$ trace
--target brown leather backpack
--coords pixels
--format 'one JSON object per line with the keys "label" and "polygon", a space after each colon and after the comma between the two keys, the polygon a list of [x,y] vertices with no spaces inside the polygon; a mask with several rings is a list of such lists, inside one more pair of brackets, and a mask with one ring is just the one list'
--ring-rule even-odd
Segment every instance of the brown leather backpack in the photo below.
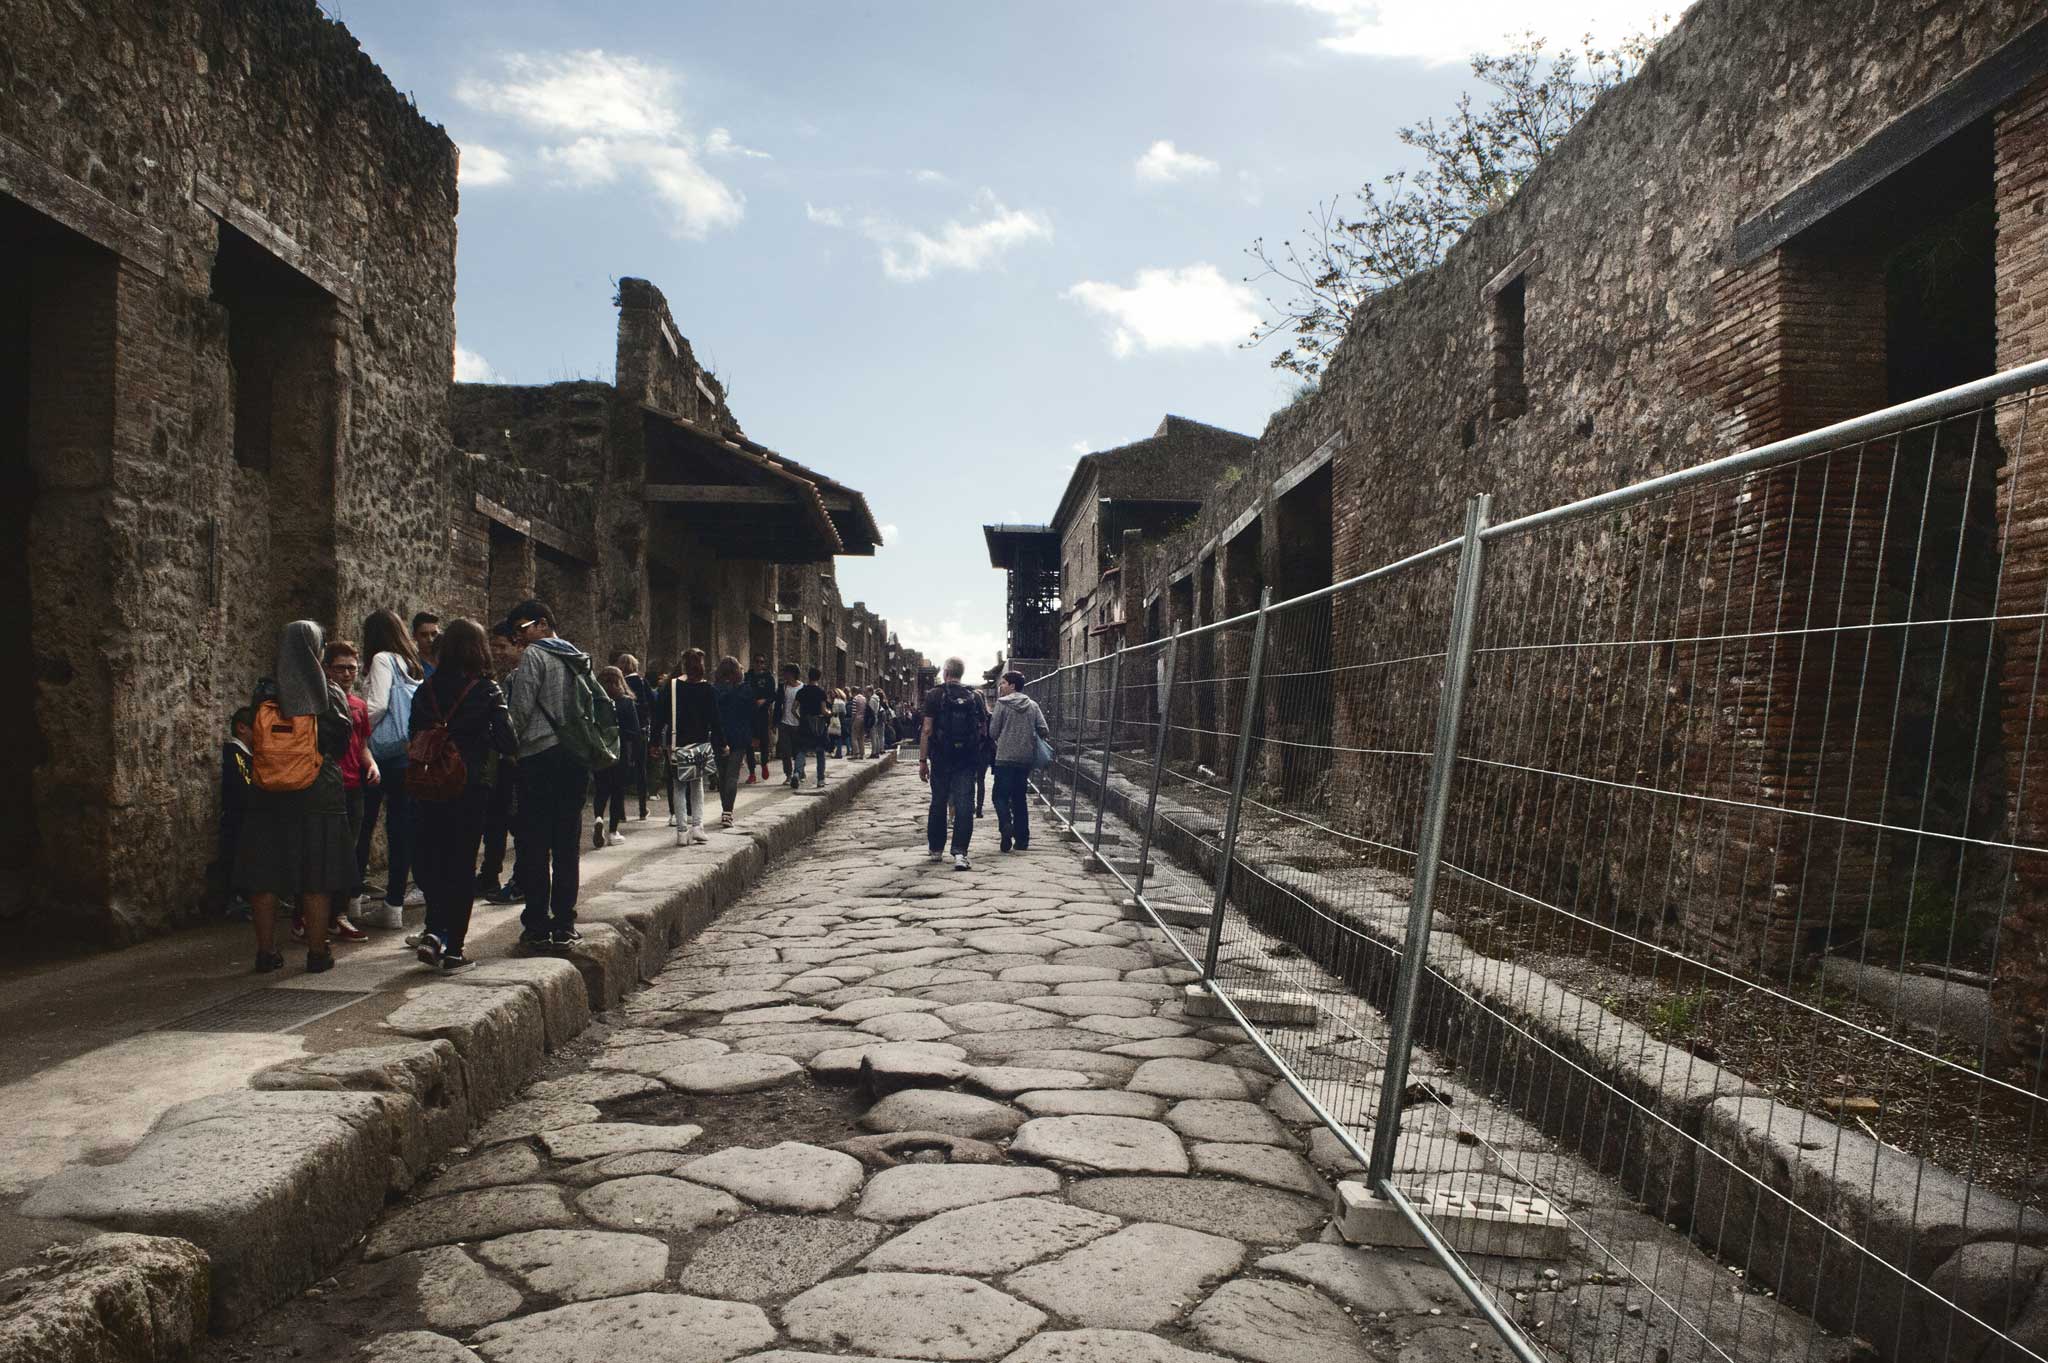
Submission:
{"label": "brown leather backpack", "polygon": [[[448,728],[449,715],[458,709],[478,680],[473,678],[464,686],[450,712],[438,715],[433,725],[412,735],[407,746],[407,763],[404,781],[407,794],[414,799],[440,801],[455,799],[466,790],[468,782],[466,763]],[[435,703],[438,709],[437,692],[431,687],[423,687],[421,691],[437,697]]]}

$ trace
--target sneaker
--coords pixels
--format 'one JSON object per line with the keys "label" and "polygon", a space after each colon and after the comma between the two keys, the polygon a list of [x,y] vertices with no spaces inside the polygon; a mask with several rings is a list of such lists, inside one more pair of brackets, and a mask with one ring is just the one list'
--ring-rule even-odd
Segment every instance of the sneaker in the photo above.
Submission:
{"label": "sneaker", "polygon": [[306,937],[306,929],[302,918],[295,917],[291,924],[291,935],[295,941],[303,942]]}
{"label": "sneaker", "polygon": [[944,852],[939,850],[931,850],[928,855],[928,860],[934,864],[942,862],[945,857]]}
{"label": "sneaker", "polygon": [[494,902],[502,889],[499,881],[478,875],[475,883],[474,897],[479,900],[487,902]]}
{"label": "sneaker", "polygon": [[333,953],[329,950],[316,953],[309,951],[306,960],[306,973],[311,974],[325,973],[334,967]]}
{"label": "sneaker", "polygon": [[406,934],[402,941],[407,948],[417,948],[427,934],[423,931]]}
{"label": "sneaker", "polygon": [[385,929],[402,929],[404,925],[404,911],[401,905],[380,901],[374,901],[373,907],[366,912],[360,914],[364,926]]}
{"label": "sneaker", "polygon": [[756,784],[757,779],[755,773],[750,770],[747,775],[746,780],[746,784],[751,785]]}
{"label": "sneaker", "polygon": [[599,818],[593,820],[592,846],[596,849],[601,849],[607,845],[603,820]]}
{"label": "sneaker", "polygon": [[553,949],[559,951],[572,949],[580,945],[583,940],[582,934],[574,928],[557,930],[550,935],[550,944]]}
{"label": "sneaker", "polygon": [[[368,939],[369,934],[352,922],[347,915],[343,914],[336,917],[331,930],[334,936],[344,941],[362,941]],[[296,935],[303,936],[303,929]]]}
{"label": "sneaker", "polygon": [[735,817],[733,811],[728,810],[721,813],[721,827],[727,829],[733,828],[735,821]]}
{"label": "sneaker", "polygon": [[626,831],[621,827],[615,826],[609,829],[608,836],[611,843],[616,844],[627,837]]}
{"label": "sneaker", "polygon": [[420,963],[432,967],[439,966],[444,961],[445,945],[437,935],[429,932],[424,932],[418,935],[416,956]]}
{"label": "sneaker", "polygon": [[273,952],[260,952],[256,954],[254,966],[255,973],[267,973],[276,971],[282,968],[285,962],[281,953]]}
{"label": "sneaker", "polygon": [[444,973],[451,973],[472,963],[472,961],[459,951],[444,951],[439,960],[440,967]]}
{"label": "sneaker", "polygon": [[500,889],[488,896],[491,902],[502,904],[522,903],[525,897],[523,890],[516,881],[509,881]]}
{"label": "sneaker", "polygon": [[401,907],[424,907],[425,902],[424,891],[414,884],[405,894]]}
{"label": "sneaker", "polygon": [[544,932],[537,933],[529,930],[522,932],[518,940],[518,947],[528,951],[547,951],[552,948],[551,936]]}
{"label": "sneaker", "polygon": [[953,870],[961,872],[972,870],[966,853],[958,853],[953,857]]}
{"label": "sneaker", "polygon": [[1001,839],[999,846],[999,851],[1006,854],[1011,852],[1013,844],[1007,836]]}

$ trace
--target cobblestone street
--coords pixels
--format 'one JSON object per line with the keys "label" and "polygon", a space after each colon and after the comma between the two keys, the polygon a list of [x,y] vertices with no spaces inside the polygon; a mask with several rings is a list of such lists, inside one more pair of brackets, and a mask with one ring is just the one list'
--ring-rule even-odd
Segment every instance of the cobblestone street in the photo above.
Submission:
{"label": "cobblestone street", "polygon": [[697,939],[481,1129],[470,1149],[383,1217],[337,1275],[243,1334],[213,1341],[213,1359],[367,1357],[377,1363],[513,1363],[1009,1359],[1024,1363],[1190,1363],[1212,1357],[1276,1363],[1500,1356],[1447,1277],[1419,1256],[1347,1249],[1328,1226],[1332,1189],[1308,1156],[1308,1116],[1236,1031],[1181,1017],[1179,969],[1048,829],[1028,854],[1001,856],[982,838],[972,873],[927,862],[922,845],[922,787],[908,768],[889,773]]}

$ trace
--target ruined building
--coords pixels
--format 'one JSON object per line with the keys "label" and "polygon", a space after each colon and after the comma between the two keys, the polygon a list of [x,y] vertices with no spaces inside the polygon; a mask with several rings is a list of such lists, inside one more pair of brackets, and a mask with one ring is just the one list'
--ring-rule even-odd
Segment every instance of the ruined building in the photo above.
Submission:
{"label": "ruined building", "polygon": [[800,572],[822,650],[844,648],[848,679],[894,668],[886,626],[814,580],[837,553],[871,553],[879,536],[861,496],[745,440],[649,285],[623,286],[617,384],[459,393],[460,441],[450,441],[458,151],[311,0],[105,0],[86,22],[71,7],[12,4],[0,43],[0,544],[8,634],[24,646],[0,711],[16,772],[0,797],[0,939],[118,944],[196,915],[214,845],[216,768],[228,716],[271,665],[279,625],[306,616],[350,635],[375,607],[488,617],[531,589],[560,603],[571,638],[666,658],[687,640],[741,653],[773,651],[786,573]]}
{"label": "ruined building", "polygon": [[820,667],[830,685],[868,684],[884,676],[888,626],[861,604],[843,605],[831,564],[841,554],[873,555],[882,538],[863,495],[746,437],[715,376],[700,366],[659,290],[645,279],[620,280],[615,382],[574,381],[541,386],[456,384],[449,400],[450,434],[480,483],[463,546],[464,590],[508,609],[530,586],[562,616],[562,632],[602,655],[633,651],[650,673],[674,669],[684,648],[702,647],[714,663],[722,654]]}
{"label": "ruined building", "polygon": [[[1468,494],[1492,492],[1496,522],[1639,481],[2048,355],[2048,29],[2037,6],[1958,0],[1916,5],[1700,0],[1632,82],[1605,95],[1512,200],[1476,224],[1444,261],[1364,304],[1317,392],[1273,417],[1235,482],[1215,486],[1188,527],[1143,549],[1143,620],[1122,625],[1127,645],[1333,583],[1456,537]],[[1575,582],[1564,605],[1656,596],[1661,553],[1689,589],[1663,605],[1673,634],[1742,637],[1656,664],[1692,684],[1640,696],[1590,658],[1543,675],[1582,700],[1581,717],[1647,713],[1663,749],[1580,749],[1591,721],[1511,734],[1522,767],[1581,765],[1600,779],[1693,791],[1699,798],[1630,825],[1620,796],[1586,783],[1567,796],[1481,773],[1467,781],[1452,831],[1583,915],[1745,971],[1784,977],[1873,923],[1954,922],[1966,957],[1994,934],[2000,989],[2015,1020],[2048,1020],[2048,868],[2020,856],[2007,904],[2007,860],[1958,850],[1974,840],[2040,845],[2043,745],[2027,740],[2038,676],[2039,620],[1871,632],[1870,667],[1859,676],[1746,624],[1749,600],[1784,603],[1823,624],[1852,602],[1884,621],[1984,618],[1999,600],[2037,599],[2048,542],[2040,477],[2010,477],[2018,410],[1977,439],[1901,442],[1896,467],[1861,458],[1761,479],[1737,511],[1700,526],[1616,518],[1608,546],[1643,546],[1635,564],[1493,555],[1487,584],[1510,616],[1517,581]],[[1269,700],[1262,725],[1292,727],[1293,769],[1254,773],[1335,825],[1376,831],[1390,804],[1365,753],[1417,745],[1379,726],[1403,696],[1362,691],[1354,680]],[[1402,617],[1359,615],[1350,592],[1297,627],[1297,663],[1340,666]],[[1481,654],[1475,693],[1532,695],[1530,679]],[[1783,801],[1838,817],[1743,823],[1720,811]],[[1410,603],[1441,649],[1441,598]],[[1849,702],[1857,685],[1885,700],[1880,723]],[[1930,836],[1872,836],[1870,826],[1918,821]],[[1652,864],[1601,820],[1681,867]],[[1961,552],[1915,556],[1916,534]],[[1925,531],[1876,536],[1879,522]]]}

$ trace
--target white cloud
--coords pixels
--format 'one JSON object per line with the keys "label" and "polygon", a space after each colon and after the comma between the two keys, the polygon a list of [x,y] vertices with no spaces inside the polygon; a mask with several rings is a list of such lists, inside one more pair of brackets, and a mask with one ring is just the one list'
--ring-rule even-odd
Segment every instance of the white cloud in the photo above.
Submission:
{"label": "white cloud", "polygon": [[1075,440],[1070,447],[1071,451],[1079,456],[1091,453],[1094,447],[1088,439]]}
{"label": "white cloud", "polygon": [[500,382],[502,377],[483,356],[462,346],[458,342],[454,352],[453,377],[455,382],[484,383]]}
{"label": "white cloud", "polygon": [[980,673],[989,669],[1006,648],[1004,634],[979,625],[968,625],[955,616],[932,623],[911,618],[892,622],[892,630],[905,646],[919,650],[936,666],[949,657],[958,656],[966,662],[968,681],[978,682]]}
{"label": "white cloud", "polygon": [[919,168],[911,171],[910,176],[912,180],[920,184],[935,185],[943,185],[951,182],[949,177],[941,171],[927,168]]}
{"label": "white cloud", "polygon": [[1120,358],[1138,351],[1168,351],[1231,347],[1244,339],[1260,321],[1256,295],[1245,285],[1228,281],[1212,264],[1200,263],[1176,269],[1154,268],[1140,270],[1131,286],[1086,280],[1071,287],[1063,295],[1112,321],[1112,348]]}
{"label": "white cloud", "polygon": [[511,54],[503,59],[503,80],[467,79],[457,85],[456,96],[476,109],[495,114],[557,139],[539,147],[538,160],[570,187],[587,188],[611,184],[631,170],[672,214],[671,229],[679,237],[698,239],[742,220],[745,198],[703,166],[700,155],[752,158],[766,155],[736,143],[724,128],[713,128],[701,142],[689,132],[678,101],[680,78],[661,65],[592,49],[562,54]]}
{"label": "white cloud", "polygon": [[1178,149],[1172,141],[1163,139],[1154,142],[1133,164],[1138,181],[1158,184],[1171,183],[1191,178],[1213,176],[1219,169],[1218,163],[1210,158]]}
{"label": "white cloud", "polygon": [[673,99],[678,78],[662,66],[594,50],[536,56],[514,52],[503,59],[504,80],[465,79],[456,86],[456,97],[480,110],[507,116],[543,132],[665,139],[681,132],[681,118]]}
{"label": "white cloud", "polygon": [[1611,43],[1656,26],[1665,15],[1684,9],[1689,0],[1462,0],[1455,5],[1436,0],[1285,0],[1328,18],[1333,30],[1319,41],[1325,49],[1338,53],[1412,60],[1430,64],[1462,63],[1476,51],[1500,49],[1504,37],[1532,31],[1558,42],[1572,42],[1589,32],[1599,41]]}
{"label": "white cloud", "polygon": [[898,541],[898,526],[893,523],[879,526],[884,545],[894,546]]}
{"label": "white cloud", "polygon": [[734,140],[728,130],[722,127],[715,127],[706,135],[704,149],[707,154],[714,157],[735,156],[751,159],[773,159],[770,153],[743,145]]}
{"label": "white cloud", "polygon": [[1053,234],[1050,222],[1042,214],[1007,207],[986,188],[975,199],[971,220],[949,219],[932,234],[871,213],[852,224],[841,211],[805,205],[809,221],[835,227],[851,225],[880,248],[884,273],[894,281],[921,281],[942,270],[974,271],[987,267],[1012,248],[1036,241],[1050,240]]}
{"label": "white cloud", "polygon": [[462,189],[477,189],[504,184],[511,179],[510,159],[504,154],[483,144],[471,143],[460,147],[459,184]]}

